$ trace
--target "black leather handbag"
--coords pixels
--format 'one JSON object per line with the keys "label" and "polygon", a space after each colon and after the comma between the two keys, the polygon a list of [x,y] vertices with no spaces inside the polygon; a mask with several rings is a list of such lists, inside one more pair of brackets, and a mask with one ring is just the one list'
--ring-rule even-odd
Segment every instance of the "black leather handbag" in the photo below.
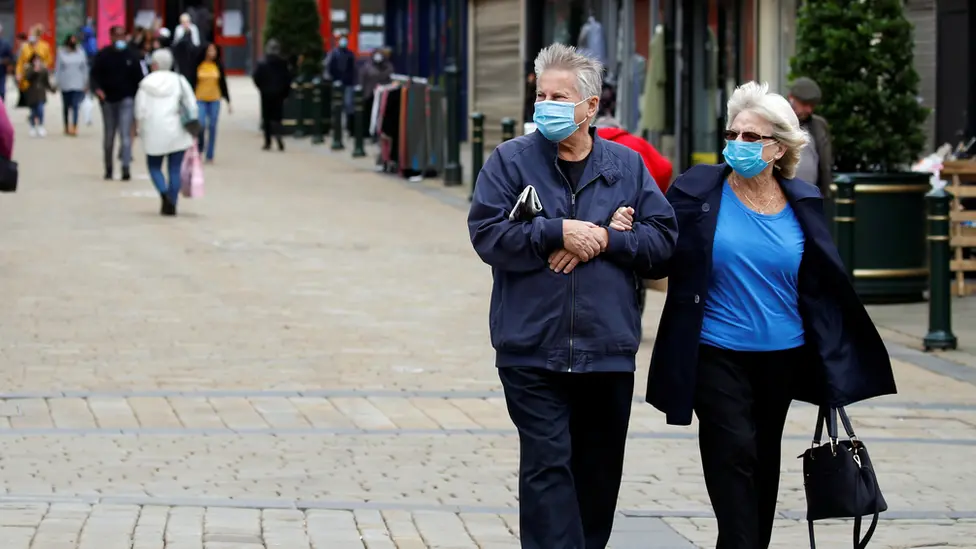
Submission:
{"label": "black leather handbag", "polygon": [[[807,503],[807,518],[811,549],[816,549],[814,526],[816,520],[854,518],[853,545],[854,549],[864,549],[872,537],[878,522],[879,514],[887,510],[887,505],[879,487],[873,466],[864,443],[856,437],[850,420],[845,410],[841,408],[820,408],[812,447],[799,456],[803,461],[804,486]],[[837,422],[839,414],[849,439],[838,441]],[[870,527],[861,540],[862,516],[872,516]],[[827,427],[828,443],[821,444],[825,423]]]}
{"label": "black leather handbag", "polygon": [[18,164],[11,160],[0,157],[0,192],[5,193],[9,193],[16,192],[18,184]]}

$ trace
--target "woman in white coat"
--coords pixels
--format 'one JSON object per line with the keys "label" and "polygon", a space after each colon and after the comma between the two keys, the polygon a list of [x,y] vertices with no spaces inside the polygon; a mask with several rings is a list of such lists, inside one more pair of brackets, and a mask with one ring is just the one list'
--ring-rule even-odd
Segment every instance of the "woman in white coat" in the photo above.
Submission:
{"label": "woman in white coat", "polygon": [[[194,138],[184,127],[184,121],[197,119],[197,104],[194,93],[187,80],[179,74],[172,71],[173,56],[170,50],[165,48],[154,51],[151,57],[151,73],[141,81],[135,100],[135,115],[147,160],[151,179],[160,194],[162,203],[160,214],[168,216],[175,216],[180,187],[180,173],[185,152],[194,145]],[[168,183],[163,171],[163,161],[167,160]]]}

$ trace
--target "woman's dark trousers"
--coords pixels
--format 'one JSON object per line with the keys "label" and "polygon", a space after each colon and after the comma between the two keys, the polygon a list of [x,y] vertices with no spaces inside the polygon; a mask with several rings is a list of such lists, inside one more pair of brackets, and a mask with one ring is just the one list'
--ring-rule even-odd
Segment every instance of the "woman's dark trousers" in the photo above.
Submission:
{"label": "woman's dark trousers", "polygon": [[521,547],[525,549],[604,549],[610,537],[621,479],[628,423],[633,399],[634,373],[558,373],[539,368],[504,367],[498,369],[510,417],[518,430],[520,445],[519,492]]}
{"label": "woman's dark trousers", "polygon": [[769,546],[777,501],[782,447],[781,442],[786,416],[792,400],[791,377],[805,357],[801,349],[767,352],[730,351],[701,344],[696,380],[695,411],[699,421],[699,443],[706,486],[718,524],[717,549],[763,549]]}

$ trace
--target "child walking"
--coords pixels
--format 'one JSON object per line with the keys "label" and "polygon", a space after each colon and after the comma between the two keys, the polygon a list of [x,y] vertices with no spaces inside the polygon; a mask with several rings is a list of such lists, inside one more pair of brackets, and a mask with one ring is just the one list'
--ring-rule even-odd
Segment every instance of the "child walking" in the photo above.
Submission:
{"label": "child walking", "polygon": [[44,127],[44,110],[48,91],[53,92],[54,88],[51,84],[48,70],[39,55],[34,54],[30,60],[24,76],[29,84],[25,92],[27,105],[30,110],[30,137],[45,137],[47,133]]}

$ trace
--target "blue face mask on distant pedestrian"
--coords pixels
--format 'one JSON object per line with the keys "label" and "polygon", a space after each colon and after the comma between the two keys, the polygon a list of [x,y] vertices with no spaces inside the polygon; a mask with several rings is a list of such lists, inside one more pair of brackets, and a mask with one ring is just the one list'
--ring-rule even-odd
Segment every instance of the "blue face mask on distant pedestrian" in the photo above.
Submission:
{"label": "blue face mask on distant pedestrian", "polygon": [[127,44],[125,40],[117,40],[114,45],[115,45],[116,49],[121,50],[122,50],[126,49],[127,45]]}
{"label": "blue face mask on distant pedestrian", "polygon": [[754,177],[767,168],[769,162],[762,158],[762,153],[765,146],[761,141],[750,142],[735,140],[726,142],[726,146],[723,152],[723,156],[730,167],[741,176],[748,179]]}
{"label": "blue face mask on distant pedestrian", "polygon": [[575,107],[586,100],[576,103],[546,100],[535,103],[533,121],[542,135],[551,141],[559,143],[569,137],[578,129],[580,124],[575,121]]}
{"label": "blue face mask on distant pedestrian", "polygon": [[347,39],[343,38],[338,41],[338,43],[339,47],[343,48],[347,47],[348,43]]}

